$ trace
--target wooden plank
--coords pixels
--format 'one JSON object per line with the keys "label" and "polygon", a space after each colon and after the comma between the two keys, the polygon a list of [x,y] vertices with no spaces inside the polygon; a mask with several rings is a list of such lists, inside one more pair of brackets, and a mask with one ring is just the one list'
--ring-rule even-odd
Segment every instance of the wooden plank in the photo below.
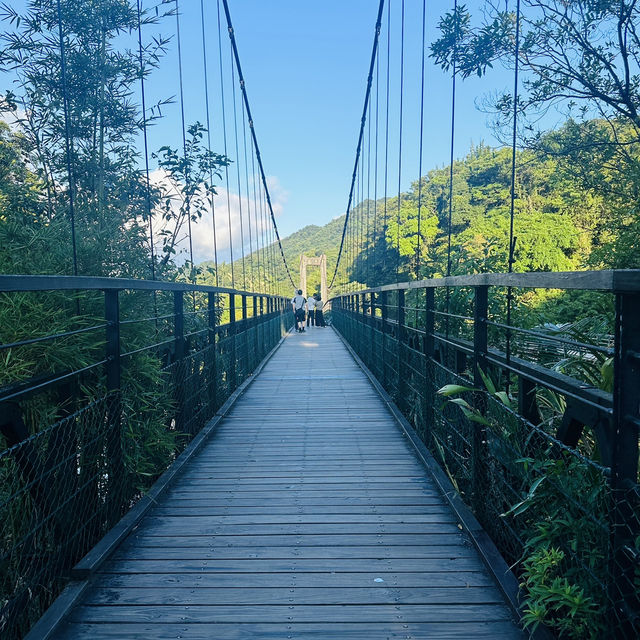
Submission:
{"label": "wooden plank", "polygon": [[192,560],[184,559],[142,560],[136,559],[110,560],[102,565],[100,572],[104,574],[163,574],[178,573],[182,574],[195,573],[202,575],[221,573],[323,573],[332,572],[337,575],[341,573],[371,572],[375,573],[394,572],[437,572],[482,571],[483,565],[477,557],[422,558],[418,561],[413,558],[344,558],[337,560],[333,558],[320,558],[296,557],[287,559],[268,559],[260,558],[238,559],[204,559]]}
{"label": "wooden plank", "polygon": [[100,585],[106,587],[135,587],[139,588],[160,587],[171,588],[178,586],[194,588],[205,587],[247,588],[264,587],[296,587],[321,588],[356,587],[385,588],[385,586],[400,587],[450,587],[493,586],[493,581],[484,571],[466,572],[391,572],[321,573],[317,572],[305,573],[301,572],[281,573],[227,573],[205,574],[174,573],[138,574],[104,574],[100,576]]}
{"label": "wooden plank", "polygon": [[355,540],[352,534],[293,534],[272,536],[268,535],[253,535],[237,536],[233,535],[199,536],[190,535],[174,536],[149,536],[135,532],[124,545],[132,544],[138,547],[163,547],[167,546],[182,547],[191,547],[207,545],[220,547],[269,546],[273,547],[286,546],[312,547],[317,546],[351,546],[356,539],[360,545],[369,545],[394,546],[413,545],[436,546],[453,544],[457,542],[461,544],[465,543],[466,539],[460,530],[454,535],[447,533],[423,534],[390,534],[386,533],[368,534],[360,534]]}
{"label": "wooden plank", "polygon": [[286,496],[266,498],[250,497],[237,497],[232,495],[227,497],[212,497],[204,491],[192,494],[182,494],[178,497],[168,497],[161,502],[164,507],[179,506],[188,507],[206,506],[211,509],[222,508],[239,509],[243,508],[267,510],[285,508],[293,506],[297,509],[305,509],[311,507],[317,507],[316,513],[328,508],[343,509],[351,509],[362,508],[379,510],[408,508],[413,509],[419,509],[446,504],[440,496],[421,493],[417,495],[409,496],[401,495],[397,496],[377,498],[373,496],[333,496],[297,497],[292,501]]}
{"label": "wooden plank", "polygon": [[[217,524],[214,518],[211,523],[189,523],[189,535],[268,535],[277,536],[287,534],[333,534],[342,533],[354,536],[369,533],[402,533],[406,534],[441,533],[456,533],[459,528],[452,522],[417,523],[411,524],[396,523],[340,524],[285,524],[233,525]],[[178,535],[184,531],[186,525],[181,519],[177,518],[164,521],[157,519],[145,519],[137,529],[146,535],[167,536]]]}
{"label": "wooden plank", "polygon": [[426,546],[410,545],[385,546],[377,545],[312,546],[304,548],[298,546],[258,546],[254,544],[226,547],[203,544],[202,546],[183,547],[167,546],[160,547],[122,546],[113,556],[114,560],[128,559],[143,560],[188,559],[255,559],[259,558],[282,559],[303,557],[307,559],[324,558],[337,559],[350,558],[371,559],[394,558],[410,558],[415,560],[429,558],[475,557],[475,553],[472,548],[462,544],[454,545],[447,544]]}
{"label": "wooden plank", "polygon": [[162,507],[157,507],[149,514],[156,516],[176,516],[181,517],[190,516],[261,517],[272,516],[305,515],[312,517],[346,515],[353,516],[358,514],[375,515],[384,515],[417,516],[425,514],[434,515],[450,514],[450,508],[444,503],[416,505],[393,506],[383,505],[314,505],[306,506],[291,504],[285,506],[265,505],[253,506],[213,506],[203,502],[187,504],[177,501],[163,503]]}
{"label": "wooden plank", "polygon": [[408,622],[457,622],[464,620],[476,622],[507,621],[512,618],[505,604],[475,604],[469,603],[463,606],[452,604],[445,607],[429,605],[321,605],[209,605],[187,606],[131,606],[121,605],[109,607],[99,606],[81,606],[76,608],[71,617],[71,622],[92,623],[134,623],[158,621],[163,624],[190,623],[233,623],[241,620],[243,624],[256,623],[275,623],[286,620],[292,623],[320,623],[330,620],[334,623],[360,623],[379,624],[399,621]]}
{"label": "wooden plank", "polygon": [[400,524],[449,523],[453,521],[453,517],[450,512],[445,509],[433,512],[425,510],[417,514],[361,513],[352,514],[292,513],[284,514],[234,515],[230,514],[221,516],[213,515],[188,515],[180,514],[176,516],[150,514],[146,520],[149,526],[166,524],[171,525],[178,524],[197,532],[200,527],[246,525],[257,527],[264,525],[295,525],[320,524],[327,525],[336,524],[348,529],[353,524]]}
{"label": "wooden plank", "polygon": [[288,639],[305,640],[309,639],[370,640],[374,638],[413,640],[459,640],[472,638],[476,640],[524,640],[524,635],[510,620],[489,622],[418,623],[393,622],[374,626],[369,623],[298,623],[282,622],[270,624],[246,624],[239,622],[232,624],[174,624],[126,623],[114,625],[110,624],[73,624],[65,628],[61,637],[67,640],[110,640],[114,638],[125,638],[129,640],[175,640],[181,638],[188,640],[279,640]]}
{"label": "wooden plank", "polygon": [[499,604],[504,602],[499,591],[492,587],[435,587],[407,588],[399,587],[375,588],[327,588],[323,589],[298,587],[292,588],[276,588],[270,587],[238,589],[232,589],[217,587],[199,587],[195,589],[174,586],[170,588],[122,588],[114,589],[99,587],[89,590],[83,602],[88,605],[184,605],[233,604],[237,605],[250,604],[258,605],[283,604],[289,605],[336,604],[360,605],[367,604],[390,604],[397,606],[398,602],[409,604],[445,605],[474,603],[479,604]]}

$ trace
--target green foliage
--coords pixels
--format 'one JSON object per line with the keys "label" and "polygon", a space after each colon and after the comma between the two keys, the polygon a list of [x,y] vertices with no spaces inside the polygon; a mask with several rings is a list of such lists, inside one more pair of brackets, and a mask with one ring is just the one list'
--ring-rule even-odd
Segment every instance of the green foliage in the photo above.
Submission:
{"label": "green foliage", "polygon": [[[221,178],[220,169],[229,165],[229,160],[224,156],[213,152],[203,147],[203,137],[206,129],[198,122],[188,127],[183,152],[164,145],[153,157],[158,159],[158,167],[164,171],[168,183],[162,190],[159,206],[164,225],[159,232],[163,242],[163,256],[158,265],[162,272],[175,253],[175,244],[184,234],[183,226],[197,222],[210,207],[213,197],[216,193],[215,186],[209,182],[213,178]],[[195,275],[192,264],[189,281],[194,281]]]}
{"label": "green foliage", "polygon": [[[51,264],[49,273],[72,273],[70,195],[73,195],[79,275],[147,277],[150,270],[148,241],[146,234],[149,201],[154,204],[157,194],[149,193],[139,167],[136,140],[142,125],[139,108],[133,101],[140,81],[138,52],[124,47],[122,35],[135,33],[139,24],[136,4],[127,0],[70,0],[61,4],[60,20],[56,0],[29,0],[23,12],[3,4],[1,15],[10,28],[0,35],[0,66],[13,71],[16,77],[14,90],[1,105],[10,111],[20,131],[24,160],[37,178],[37,193],[31,195],[26,209],[14,202],[3,223],[22,222],[26,228],[21,243],[33,236],[45,241],[50,224],[54,233],[48,242],[54,250],[56,264]],[[143,72],[146,76],[156,67],[166,47],[167,41],[158,39],[143,48]],[[66,92],[61,77],[61,50],[58,30],[60,23],[64,36],[66,71]],[[150,7],[141,14],[142,24],[158,22],[162,12]],[[8,264],[11,273],[27,272],[26,265]],[[13,245],[2,245],[0,251],[15,252]],[[70,135],[68,155],[65,137],[67,126]],[[67,169],[67,159],[71,165],[71,181]],[[43,272],[32,264],[33,272]],[[66,226],[66,237],[60,237]]]}
{"label": "green foliage", "polygon": [[[640,17],[640,10],[634,2],[578,0],[571,2],[560,0],[523,0],[520,18],[520,67],[524,77],[524,92],[519,101],[519,111],[531,114],[558,102],[571,100],[585,103],[585,109],[593,109],[598,113],[623,117],[636,126],[640,125],[637,109],[640,99],[640,75],[638,71],[640,39],[635,27]],[[499,3],[484,2],[479,13],[481,18],[474,20],[466,6],[458,5],[457,10],[444,14],[439,23],[440,36],[431,44],[431,55],[439,66],[448,71],[455,62],[459,74],[464,78],[474,74],[482,77],[497,59],[511,66],[515,53],[516,15],[509,7]],[[512,96],[506,95],[497,100],[496,107],[509,119],[512,109]]]}
{"label": "green foliage", "polygon": [[[510,427],[494,410],[483,412],[460,396],[479,392],[473,388],[458,384],[447,384],[437,392],[460,409],[466,418],[487,428],[488,452],[500,463],[501,471],[522,487],[522,497],[500,516],[508,521],[509,529],[518,531],[524,545],[518,568],[523,596],[524,622],[533,631],[541,623],[552,629],[562,638],[603,638],[607,594],[602,592],[601,584],[605,582],[608,556],[607,482],[600,470],[568,452],[554,451],[549,442],[536,456],[514,457],[531,449],[529,441],[534,434],[527,432],[525,440],[518,429]],[[499,391],[490,376],[481,372],[488,397],[513,410],[513,401],[505,392]],[[604,379],[609,380],[610,361],[603,362]],[[436,450],[442,449],[436,441]],[[444,453],[439,452],[444,461]]]}
{"label": "green foliage", "polygon": [[524,595],[525,624],[535,629],[541,622],[553,629],[563,638],[602,638],[605,626],[606,595],[600,585],[605,582],[608,541],[606,482],[599,471],[568,455],[562,458],[545,460],[526,458],[519,460],[527,477],[535,477],[525,498],[503,516],[518,520],[518,525],[525,528],[525,544],[520,575]]}
{"label": "green foliage", "polygon": [[524,608],[523,623],[533,632],[541,624],[545,624],[557,631],[559,637],[581,640],[601,638],[605,629],[604,625],[595,623],[601,612],[596,602],[584,594],[584,588],[562,575],[562,566],[566,554],[556,547],[538,549],[525,560],[523,564],[525,577],[523,585],[528,595]]}
{"label": "green foliage", "polygon": [[[61,3],[61,19],[66,56],[66,94],[61,76],[58,6],[56,0],[29,0],[23,12],[3,3],[0,15],[8,29],[0,35],[0,67],[13,70],[16,80],[12,89],[0,101],[0,109],[11,112],[12,128],[0,121],[0,274],[72,274],[71,256],[70,191],[74,196],[79,275],[150,277],[150,249],[146,232],[149,202],[153,208],[159,202],[157,190],[149,193],[138,162],[137,139],[143,122],[136,102],[141,70],[138,51],[125,48],[123,35],[136,35],[139,20],[137,5],[129,0],[71,0]],[[171,401],[163,391],[162,363],[159,358],[139,353],[128,359],[123,375],[123,404],[127,418],[124,447],[131,473],[141,478],[140,487],[150,484],[172,459],[178,436],[167,424]],[[54,292],[3,294],[0,306],[0,341],[6,343],[83,329],[104,322],[104,304],[100,293],[81,295]],[[36,377],[78,370],[104,358],[104,331],[98,330],[1,351],[0,386],[4,388]],[[105,394],[101,367],[74,378],[74,388],[61,396],[57,389],[21,403],[25,421],[33,434],[65,414]],[[199,189],[209,193],[209,163],[221,157],[204,154],[199,146],[203,128],[196,126],[191,130],[186,165],[173,167],[176,179],[184,181],[188,173],[189,204],[197,216]],[[143,47],[143,73],[146,77],[159,63],[168,41],[158,38]],[[149,318],[156,311],[151,301],[132,300],[121,295],[121,312]],[[127,328],[127,339],[138,346],[150,343],[149,325],[141,324]],[[164,17],[161,1],[158,7],[148,7],[140,16],[143,25],[154,24]],[[67,102],[72,181],[68,177],[63,96]],[[163,275],[173,276],[173,266],[168,264]]]}

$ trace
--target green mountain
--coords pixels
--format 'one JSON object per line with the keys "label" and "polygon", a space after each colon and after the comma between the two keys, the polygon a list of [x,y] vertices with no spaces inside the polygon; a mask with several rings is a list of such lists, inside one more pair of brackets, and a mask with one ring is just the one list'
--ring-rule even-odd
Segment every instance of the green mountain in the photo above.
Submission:
{"label": "green mountain", "polygon": [[[327,273],[329,281],[333,274],[338,254],[345,216],[341,215],[323,226],[309,225],[282,239],[282,246],[291,275],[296,286],[299,284],[299,266],[301,254],[311,257],[325,254],[327,258]],[[274,243],[263,250],[253,252],[245,256],[244,264],[247,289],[260,290],[265,289],[264,282],[265,272],[274,274],[275,278],[267,281],[266,290],[287,295],[291,293],[292,287],[282,264],[278,244]],[[214,284],[213,262],[208,261],[199,265],[202,272],[198,277],[198,281],[208,284]],[[308,267],[308,291],[313,292],[320,289],[320,268]],[[231,286],[231,265],[223,262],[219,267],[219,281],[221,286]],[[242,259],[234,260],[235,288],[242,288]],[[265,264],[269,265],[265,271]]]}

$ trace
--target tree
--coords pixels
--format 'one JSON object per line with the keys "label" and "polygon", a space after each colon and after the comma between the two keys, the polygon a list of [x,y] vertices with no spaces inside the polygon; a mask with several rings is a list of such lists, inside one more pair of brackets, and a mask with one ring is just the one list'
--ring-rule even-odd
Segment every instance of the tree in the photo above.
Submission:
{"label": "tree", "polygon": [[[518,107],[522,113],[533,113],[557,103],[570,104],[582,102],[585,110],[605,118],[621,118],[640,132],[640,115],[637,110],[640,103],[640,37],[637,28],[640,18],[640,9],[636,0],[522,0],[519,62],[525,75]],[[439,25],[441,35],[431,46],[431,55],[443,69],[449,70],[455,61],[457,71],[463,78],[475,74],[481,76],[499,60],[510,66],[515,56],[516,17],[512,6],[485,1],[482,21],[475,27],[471,15],[464,5],[445,15]],[[506,95],[498,99],[495,105],[506,118],[511,117],[514,96]]]}
{"label": "tree", "polygon": [[[139,18],[143,24],[155,23],[163,14],[150,9],[139,16],[136,5],[127,0],[68,0],[61,4],[60,15],[56,0],[29,0],[26,11],[21,14],[8,5],[2,5],[2,16],[13,28],[0,35],[0,66],[14,71],[17,77],[15,90],[3,106],[15,106],[14,115],[32,153],[37,173],[45,188],[48,218],[57,223],[70,219],[70,197],[74,199],[79,273],[87,275],[124,275],[142,277],[149,274],[148,241],[146,236],[147,194],[146,185],[139,170],[135,140],[144,122],[134,100],[141,74],[147,76],[158,63],[168,41],[159,38],[144,48],[142,70],[137,51],[125,49],[121,36],[137,32]],[[70,250],[64,266],[59,272],[71,271]],[[65,54],[64,80],[62,61],[63,46]],[[68,229],[66,244],[70,245],[71,233]]]}
{"label": "tree", "polygon": [[[164,145],[153,157],[159,159],[159,168],[164,171],[165,177],[159,206],[162,218],[163,225],[159,232],[162,238],[164,255],[159,262],[160,271],[164,270],[176,251],[176,246],[185,236],[185,224],[190,228],[191,222],[196,223],[211,205],[213,196],[217,193],[213,184],[208,181],[210,177],[222,178],[220,169],[230,164],[227,157],[202,148],[203,136],[206,130],[201,123],[197,122],[187,128],[187,135],[182,155],[177,149]],[[189,280],[194,280],[194,265],[190,264]]]}

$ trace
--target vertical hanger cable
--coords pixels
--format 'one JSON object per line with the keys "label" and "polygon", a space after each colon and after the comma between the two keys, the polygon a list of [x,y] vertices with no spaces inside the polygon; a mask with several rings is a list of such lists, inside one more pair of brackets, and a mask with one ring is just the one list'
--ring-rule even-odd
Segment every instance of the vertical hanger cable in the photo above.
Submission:
{"label": "vertical hanger cable", "polygon": [[[208,73],[207,59],[206,36],[205,23],[204,0],[200,0],[201,29],[202,41],[203,63],[204,87],[205,99],[207,138],[207,151],[211,155],[211,132],[210,109],[209,96]],[[217,240],[216,218],[213,188],[213,170],[211,166],[209,168],[209,183],[211,191],[210,196],[210,204],[212,216],[213,248],[214,258],[215,278],[216,286],[219,286],[219,272],[218,263]]]}
{"label": "vertical hanger cable", "polygon": [[[220,88],[222,120],[223,124],[223,136],[224,154],[228,158],[228,147],[226,125],[226,113],[224,83],[223,57],[222,44],[220,6],[220,0],[217,0],[217,17],[219,61]],[[230,262],[231,288],[235,288],[235,282],[232,229],[230,191],[229,170],[227,165],[225,171],[227,214],[228,232],[229,240]]]}
{"label": "vertical hanger cable", "polygon": [[[514,234],[516,173],[517,116],[518,104],[518,86],[519,64],[520,38],[520,0],[516,0],[516,24],[514,60],[514,81],[513,114],[511,173],[510,206],[510,222],[509,239],[508,262],[508,273],[513,272],[514,257],[516,238]],[[507,370],[510,365],[511,359],[511,329],[510,331],[513,297],[512,292],[512,288],[508,286],[507,295],[507,315],[506,322],[507,326],[506,337],[506,356]],[[507,393],[509,392],[510,376],[507,374]]]}
{"label": "vertical hanger cable", "polygon": [[[179,0],[175,0],[176,25],[177,45],[179,81],[179,91],[183,152],[185,160],[187,155],[186,130],[184,104],[183,70],[182,63],[182,54],[180,24],[180,17]],[[192,278],[194,264],[191,213],[187,205],[187,216],[189,249],[190,271],[190,281]],[[189,192],[190,174],[185,163],[185,172],[184,176],[186,185],[185,189]]]}
{"label": "vertical hanger cable", "polygon": [[420,280],[421,244],[422,239],[421,232],[422,189],[423,144],[424,132],[424,105],[425,83],[425,56],[426,34],[426,0],[423,0],[422,7],[422,29],[421,52],[421,81],[420,104],[419,133],[419,157],[418,180],[418,212],[417,210],[418,224],[416,250],[416,263],[415,274],[416,280]]}
{"label": "vertical hanger cable", "polygon": [[404,85],[404,46],[405,24],[405,0],[401,0],[401,7],[400,70],[399,105],[399,133],[398,156],[398,180],[397,203],[397,228],[396,249],[397,253],[396,260],[396,282],[399,282],[400,253],[401,210],[401,188],[402,166],[403,111]]}
{"label": "vertical hanger cable", "polygon": [[253,267],[253,244],[252,235],[251,212],[251,205],[249,179],[248,165],[247,140],[244,103],[242,106],[242,122],[243,138],[244,156],[245,178],[246,196],[247,222],[249,238],[249,253],[248,257],[249,261],[249,286],[251,291],[255,291]]}
{"label": "vertical hanger cable", "polygon": [[72,164],[73,148],[73,143],[71,134],[70,117],[70,108],[68,96],[67,85],[66,53],[63,30],[62,13],[60,0],[57,0],[57,11],[59,38],[62,91],[63,95],[63,107],[64,121],[66,165],[69,184],[69,211],[71,227],[72,255],[72,261],[73,275],[78,276],[78,263],[75,216],[75,177]]}
{"label": "vertical hanger cable", "polygon": [[384,4],[384,0],[380,0],[370,63],[367,80],[367,84],[359,134],[349,196],[340,246],[335,268],[329,287],[332,287],[337,275],[349,221],[351,205],[353,198],[354,188],[364,133],[364,128],[366,123],[367,107],[370,95],[377,48],[379,39]]}
{"label": "vertical hanger cable", "polygon": [[243,211],[241,177],[239,142],[237,115],[237,109],[235,72],[235,68],[232,61],[231,66],[231,78],[234,130],[235,152],[237,180],[237,190],[239,213],[240,239],[241,257],[241,263],[243,290],[247,291],[246,280],[245,257]]}

